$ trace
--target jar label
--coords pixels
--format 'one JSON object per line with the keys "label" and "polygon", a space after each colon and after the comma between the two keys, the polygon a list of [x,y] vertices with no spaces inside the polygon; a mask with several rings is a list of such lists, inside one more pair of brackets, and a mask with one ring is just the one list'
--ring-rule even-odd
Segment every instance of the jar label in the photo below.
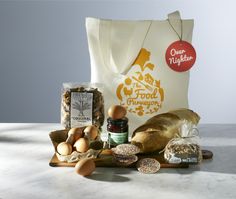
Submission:
{"label": "jar label", "polygon": [[71,97],[70,118],[71,128],[76,127],[80,127],[85,126],[92,125],[92,116],[93,98],[93,93],[81,92],[71,92]]}
{"label": "jar label", "polygon": [[120,144],[127,143],[128,141],[128,132],[117,133],[109,132],[108,133],[108,140],[109,144],[115,146]]}

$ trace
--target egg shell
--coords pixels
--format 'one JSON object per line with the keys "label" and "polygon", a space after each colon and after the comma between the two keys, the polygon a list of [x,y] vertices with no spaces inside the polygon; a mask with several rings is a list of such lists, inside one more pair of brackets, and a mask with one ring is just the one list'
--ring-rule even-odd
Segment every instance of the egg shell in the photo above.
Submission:
{"label": "egg shell", "polygon": [[90,125],[91,126],[87,126],[84,130],[85,135],[89,137],[90,139],[95,140],[98,134],[98,130],[96,126]]}
{"label": "egg shell", "polygon": [[108,116],[115,120],[118,119],[120,119],[126,116],[127,112],[126,108],[124,106],[118,105],[115,105],[111,106],[108,110]]}
{"label": "egg shell", "polygon": [[83,133],[82,128],[71,128],[68,133],[68,136],[72,134],[74,135],[74,139],[75,141],[81,138],[82,136],[83,138]]}
{"label": "egg shell", "polygon": [[95,169],[95,165],[94,161],[90,158],[83,158],[85,159],[81,159],[75,166],[75,169],[76,173],[83,176],[87,176],[92,174],[92,173]]}
{"label": "egg shell", "polygon": [[76,149],[76,151],[83,153],[87,151],[89,148],[89,142],[88,138],[84,137],[79,139],[75,142],[74,146]]}
{"label": "egg shell", "polygon": [[72,148],[71,144],[64,142],[60,143],[57,147],[57,152],[62,155],[70,155],[72,152]]}

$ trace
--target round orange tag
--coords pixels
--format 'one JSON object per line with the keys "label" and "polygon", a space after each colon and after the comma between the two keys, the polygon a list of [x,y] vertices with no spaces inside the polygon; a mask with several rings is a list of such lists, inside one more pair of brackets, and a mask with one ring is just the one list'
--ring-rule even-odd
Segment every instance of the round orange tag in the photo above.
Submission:
{"label": "round orange tag", "polygon": [[175,42],[174,42],[167,48],[165,56],[168,66],[173,70],[177,72],[184,72],[189,70],[194,64],[196,60],[196,52],[192,45],[189,43],[185,41],[177,41]]}

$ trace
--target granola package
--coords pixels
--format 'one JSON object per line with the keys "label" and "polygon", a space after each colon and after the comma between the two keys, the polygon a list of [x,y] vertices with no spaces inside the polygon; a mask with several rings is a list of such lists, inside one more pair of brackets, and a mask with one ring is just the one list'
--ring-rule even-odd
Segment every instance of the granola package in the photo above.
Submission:
{"label": "granola package", "polygon": [[164,152],[164,156],[165,160],[169,163],[176,164],[182,163],[193,164],[197,164],[201,162],[202,160],[202,153],[201,148],[199,142],[199,134],[198,130],[195,125],[187,121],[183,121],[180,131],[180,137],[174,138],[169,141],[165,148]]}
{"label": "granola package", "polygon": [[102,91],[102,84],[98,84],[84,83],[83,84],[77,83],[64,83],[62,88],[61,107],[61,124],[67,129],[75,127],[81,127],[91,125],[96,125],[99,129],[103,125],[104,119],[104,101]]}

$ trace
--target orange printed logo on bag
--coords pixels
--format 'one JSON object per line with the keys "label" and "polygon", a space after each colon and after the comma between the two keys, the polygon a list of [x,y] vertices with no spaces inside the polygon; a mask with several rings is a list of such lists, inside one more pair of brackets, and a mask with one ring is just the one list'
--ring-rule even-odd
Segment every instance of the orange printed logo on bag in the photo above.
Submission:
{"label": "orange printed logo on bag", "polygon": [[116,93],[121,105],[124,105],[127,109],[128,112],[136,114],[140,116],[147,114],[152,114],[158,111],[161,107],[162,103],[164,100],[164,89],[160,85],[160,80],[156,80],[152,75],[156,68],[155,65],[149,62],[151,53],[142,47],[136,59],[132,65],[132,74],[127,76],[123,83],[119,84],[117,88]]}

